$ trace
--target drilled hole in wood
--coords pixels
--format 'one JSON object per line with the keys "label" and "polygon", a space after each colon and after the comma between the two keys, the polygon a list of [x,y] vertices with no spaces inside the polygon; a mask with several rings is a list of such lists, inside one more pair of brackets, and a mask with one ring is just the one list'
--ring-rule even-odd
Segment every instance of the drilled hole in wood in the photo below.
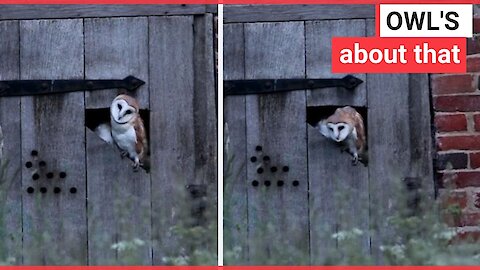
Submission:
{"label": "drilled hole in wood", "polygon": [[268,156],[264,156],[263,159],[263,161],[270,161],[270,157]]}
{"label": "drilled hole in wood", "polygon": [[71,188],[70,189],[70,193],[74,194],[77,193],[77,188],[73,187]]}
{"label": "drilled hole in wood", "polygon": [[270,169],[271,172],[274,173],[278,171],[276,170],[278,170],[276,166],[272,166]]}
{"label": "drilled hole in wood", "polygon": [[260,183],[256,180],[253,180],[252,182],[252,186],[257,187],[259,184]]}
{"label": "drilled hole in wood", "polygon": [[27,168],[31,168],[33,166],[32,162],[29,161],[25,163],[25,167]]}
{"label": "drilled hole in wood", "polygon": [[47,192],[47,188],[45,187],[41,187],[40,190],[40,192],[44,194],[45,193]]}
{"label": "drilled hole in wood", "polygon": [[55,187],[53,191],[54,191],[55,194],[57,194],[61,192],[61,188],[59,187]]}
{"label": "drilled hole in wood", "polygon": [[46,175],[48,179],[52,179],[54,177],[54,173],[52,172],[48,172]]}
{"label": "drilled hole in wood", "polygon": [[262,151],[262,146],[258,145],[257,145],[255,149],[257,151]]}
{"label": "drilled hole in wood", "polygon": [[34,192],[34,188],[33,187],[28,187],[26,190],[28,191],[26,192],[32,194]]}
{"label": "drilled hole in wood", "polygon": [[260,167],[260,168],[257,169],[257,173],[260,174],[262,174],[264,171],[264,169]]}
{"label": "drilled hole in wood", "polygon": [[38,180],[40,177],[41,176],[37,173],[35,173],[32,175],[32,179],[34,180]]}
{"label": "drilled hole in wood", "polygon": [[253,156],[250,158],[251,163],[252,162],[256,162],[257,161],[257,157]]}
{"label": "drilled hole in wood", "polygon": [[45,167],[46,166],[46,162],[44,161],[40,161],[39,164],[40,167]]}
{"label": "drilled hole in wood", "polygon": [[277,186],[280,187],[282,187],[284,185],[284,181],[282,180],[278,180],[277,182]]}
{"label": "drilled hole in wood", "polygon": [[31,156],[37,156],[38,155],[38,151],[36,150],[32,150],[31,152]]}
{"label": "drilled hole in wood", "polygon": [[287,166],[283,166],[282,169],[283,172],[288,172],[289,171],[289,167]]}
{"label": "drilled hole in wood", "polygon": [[59,175],[59,177],[63,179],[64,177],[65,179],[67,175],[66,172],[60,172]]}
{"label": "drilled hole in wood", "polygon": [[299,181],[298,180],[294,180],[292,183],[292,185],[296,187],[299,186]]}
{"label": "drilled hole in wood", "polygon": [[265,180],[264,183],[264,185],[268,187],[271,186],[271,181],[267,180]]}

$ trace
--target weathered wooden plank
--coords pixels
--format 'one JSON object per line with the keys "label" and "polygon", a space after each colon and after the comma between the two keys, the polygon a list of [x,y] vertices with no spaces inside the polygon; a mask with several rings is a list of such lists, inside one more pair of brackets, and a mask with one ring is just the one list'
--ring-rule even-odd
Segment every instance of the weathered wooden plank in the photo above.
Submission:
{"label": "weathered wooden plank", "polygon": [[[371,241],[372,254],[377,263],[382,263],[380,246],[389,243],[391,239],[391,228],[385,225],[385,217],[390,216],[397,210],[399,195],[403,187],[403,181],[405,177],[409,176],[410,162],[411,139],[409,105],[409,74],[367,74],[368,108],[368,139],[369,149],[370,207],[372,228]],[[367,36],[374,35],[375,27],[373,21],[367,21]]]}
{"label": "weathered wooden plank", "polygon": [[[24,264],[87,264],[86,199],[85,168],[84,94],[80,92],[50,96],[21,98],[22,154],[22,164],[33,160],[33,167],[29,169],[23,166],[22,181],[24,189],[30,186],[35,187],[35,192],[31,194],[24,193],[23,200]],[[82,79],[84,75],[83,20],[39,20],[35,21],[20,21],[20,52],[21,79]],[[60,193],[53,193],[54,186],[62,189]],[[66,178],[59,178],[59,172],[66,172]],[[32,150],[38,151],[38,156],[31,157]],[[54,172],[53,178],[47,179],[48,172]],[[39,176],[39,180],[31,180],[36,172]],[[46,193],[38,192],[41,187],[46,188]],[[40,161],[46,161],[46,166],[40,166]],[[77,188],[75,193],[68,192],[72,188]]]}
{"label": "weathered wooden plank", "polygon": [[375,18],[375,9],[374,5],[289,5],[225,5],[224,9],[225,23],[248,22],[270,22],[293,21],[316,20],[341,19],[354,19]]}
{"label": "weathered wooden plank", "polygon": [[[0,207],[3,207],[4,216],[1,217],[4,224],[2,228],[6,239],[2,239],[3,244],[0,244],[0,248],[7,248],[2,251],[2,259],[9,257],[15,258],[15,264],[22,264],[22,192],[21,169],[22,165],[21,160],[21,127],[18,119],[20,116],[20,98],[14,97],[0,99],[0,125],[3,129],[4,145],[3,153],[9,164],[7,175],[8,179],[2,179],[8,181],[12,181],[11,185],[7,190],[7,186],[2,184],[2,193],[7,191],[6,198],[2,196],[3,202]],[[2,62],[0,66],[0,80],[13,80],[19,78],[19,23],[16,21],[0,22],[0,49],[0,58]]]}
{"label": "weathered wooden plank", "polygon": [[433,153],[431,121],[431,107],[430,102],[429,79],[428,74],[409,74],[409,111],[410,119],[410,149],[411,153],[410,158],[410,162],[409,177],[414,177],[421,180],[420,185],[426,200],[433,200],[435,195],[433,165]]}
{"label": "weathered wooden plank", "polygon": [[[131,74],[147,83],[136,90],[134,95],[139,102],[142,108],[149,108],[148,62],[148,23],[147,18],[117,18],[105,19],[97,18],[95,19],[85,19],[85,64],[86,68],[85,73],[86,79],[122,79]],[[87,108],[108,108],[111,102],[119,92],[124,90],[115,89],[109,90],[86,92],[85,97]]]}
{"label": "weathered wooden plank", "polygon": [[[216,93],[214,67],[213,26],[213,16],[210,14],[202,16],[196,16],[194,19],[194,86],[194,96],[193,105],[194,117],[195,151],[195,178],[198,184],[206,184],[212,186],[212,191],[216,190],[217,176],[217,153],[216,102]],[[215,196],[215,194],[210,195]]]}
{"label": "weathered wooden plank", "polygon": [[[310,220],[311,228],[310,243],[312,264],[324,264],[326,259],[330,256],[338,256],[347,250],[347,245],[355,245],[355,250],[360,254],[369,254],[369,249],[368,168],[360,164],[356,166],[351,166],[351,156],[341,150],[334,142],[323,137],[316,128],[308,125],[308,167],[310,194]],[[365,36],[365,20],[336,20],[334,21],[306,22],[306,32],[307,78],[330,77],[342,77],[345,75],[331,73],[331,36]],[[307,104],[315,106],[367,106],[365,82],[353,91],[337,88],[332,88],[315,91],[307,91]],[[335,240],[332,235],[340,231],[350,231],[355,228],[362,230],[364,234],[356,239],[347,243]],[[329,113],[320,117],[328,117],[331,112],[319,108],[318,113]],[[365,81],[365,74],[354,74]],[[340,250],[332,254],[327,251],[335,250],[335,246]]]}
{"label": "weathered wooden plank", "polygon": [[74,18],[87,18],[110,17],[143,16],[166,15],[178,15],[203,14],[206,12],[216,12],[216,10],[209,5],[0,5],[0,20],[13,19],[51,19]]}
{"label": "weathered wooden plank", "polygon": [[[329,20],[331,21],[306,22],[306,32],[307,38],[306,42],[307,76],[309,78],[342,78],[347,74],[331,74],[331,41],[332,37],[350,36],[365,36],[365,24],[364,20]],[[367,102],[366,95],[366,78],[365,74],[352,74],[365,82],[353,90],[349,90],[337,87],[307,91],[307,102],[308,106],[342,105],[359,106],[366,106]]]}
{"label": "weathered wooden plank", "polygon": [[193,30],[193,18],[189,16],[153,17],[149,18],[150,29],[149,36],[150,55],[149,59],[150,73],[150,85],[155,85],[155,94],[150,96],[151,112],[151,137],[156,139],[151,141],[152,175],[152,236],[155,241],[153,248],[153,264],[163,264],[163,257],[178,256],[181,245],[176,236],[169,231],[173,225],[181,225],[181,202],[185,203],[185,185],[198,182],[195,178],[195,155],[194,122],[193,108],[194,88],[193,51],[194,47]]}
{"label": "weathered wooden plank", "polygon": [[[306,107],[305,90],[283,94],[253,95],[246,97],[247,157],[256,156],[256,163],[248,162],[247,169],[247,180],[250,184],[255,180],[259,182],[259,186],[255,187],[249,184],[248,191],[249,254],[251,264],[301,264],[308,263],[308,183],[307,174],[305,113]],[[253,79],[266,77],[285,78],[303,78],[305,74],[305,63],[304,24],[295,22],[287,23],[262,23],[245,25],[245,79]],[[282,172],[283,165],[290,167],[288,172]],[[265,171],[260,175],[257,171],[260,167]],[[256,146],[261,146],[263,151],[256,151]],[[274,167],[278,169],[274,172],[270,171]]]}
{"label": "weathered wooden plank", "polygon": [[[91,131],[87,129],[86,133],[87,175],[88,212],[89,264],[94,265],[123,264],[151,265],[151,220],[150,175],[141,170],[136,173],[132,171],[130,159],[121,159],[118,150],[102,141]],[[149,108],[148,65],[148,22],[146,18],[106,18],[102,19],[85,19],[85,70],[86,78],[91,79],[120,77],[132,74],[148,83],[136,90],[136,97],[142,108]],[[91,92],[85,92],[85,108],[108,108],[118,92],[114,90]],[[146,243],[133,251],[121,251],[110,248],[113,244],[124,241],[130,242],[136,238],[142,240]],[[105,201],[111,202],[106,205]]]}
{"label": "weathered wooden plank", "polygon": [[[227,96],[224,102],[225,135],[224,173],[224,252],[232,251],[240,246],[241,250],[240,262],[233,258],[225,257],[225,263],[229,265],[242,264],[248,262],[248,246],[246,241],[248,234],[247,196],[248,180],[246,176],[246,171],[247,159],[245,146],[246,142],[245,96]],[[243,24],[230,24],[224,26],[224,79],[244,79],[244,30]]]}

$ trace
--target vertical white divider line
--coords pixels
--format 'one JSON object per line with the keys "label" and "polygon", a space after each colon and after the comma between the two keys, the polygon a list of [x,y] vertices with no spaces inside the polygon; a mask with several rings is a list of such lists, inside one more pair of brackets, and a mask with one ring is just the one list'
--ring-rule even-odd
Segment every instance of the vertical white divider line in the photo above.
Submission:
{"label": "vertical white divider line", "polygon": [[224,113],[223,104],[224,100],[223,83],[223,20],[224,16],[223,11],[223,4],[218,4],[218,20],[217,24],[218,38],[217,46],[218,54],[217,60],[218,70],[217,84],[218,92],[217,99],[218,117],[217,121],[218,147],[218,157],[217,161],[218,177],[218,219],[217,217],[218,225],[218,236],[217,234],[218,242],[217,253],[218,261],[218,266],[223,266],[223,200],[223,189],[224,173],[223,166],[224,142],[223,144],[224,136],[224,120],[223,111]]}

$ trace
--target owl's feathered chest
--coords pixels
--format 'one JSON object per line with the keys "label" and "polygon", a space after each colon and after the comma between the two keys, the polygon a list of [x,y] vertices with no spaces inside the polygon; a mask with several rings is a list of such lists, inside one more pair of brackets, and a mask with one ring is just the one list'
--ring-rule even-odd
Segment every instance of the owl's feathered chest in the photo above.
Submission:
{"label": "owl's feathered chest", "polygon": [[126,150],[130,150],[130,148],[135,148],[135,145],[137,141],[137,138],[135,130],[133,126],[129,124],[120,125],[115,123],[112,123],[112,136],[117,144],[120,148]]}

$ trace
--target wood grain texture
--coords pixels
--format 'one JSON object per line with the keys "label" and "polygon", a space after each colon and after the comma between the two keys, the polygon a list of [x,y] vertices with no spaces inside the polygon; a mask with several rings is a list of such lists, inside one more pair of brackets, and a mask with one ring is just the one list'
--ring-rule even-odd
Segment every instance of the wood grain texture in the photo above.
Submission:
{"label": "wood grain texture", "polygon": [[172,17],[149,17],[150,31],[149,35],[150,45],[150,82],[152,94],[150,98],[151,108],[151,137],[156,139],[151,141],[152,177],[152,212],[152,229],[153,239],[157,241],[153,247],[153,264],[163,264],[162,257],[178,256],[182,243],[178,243],[178,238],[169,231],[172,226],[181,224],[181,204],[186,202],[185,185],[199,183],[204,180],[195,179],[195,150],[193,101],[194,97],[194,59],[193,18],[189,16],[174,16]]}
{"label": "wood grain texture", "polygon": [[[116,148],[106,144],[91,131],[86,129],[87,178],[88,206],[89,265],[127,264],[142,265],[151,265],[151,218],[150,175],[141,170],[137,172],[133,172],[130,159],[120,159],[120,153]],[[130,74],[145,80],[147,84],[136,90],[136,97],[142,108],[149,108],[148,65],[148,22],[146,18],[102,18],[102,19],[85,19],[85,73],[87,79],[112,78],[121,78]],[[108,108],[115,97],[118,93],[117,89],[85,93],[85,108]],[[135,238],[143,240],[146,244],[131,252],[123,252],[110,248],[113,244],[123,241],[131,241]]]}
{"label": "wood grain texture", "polygon": [[[227,96],[224,100],[224,131],[225,140],[224,168],[224,251],[232,250],[236,247],[242,247],[242,252],[240,258],[240,262],[234,261],[225,261],[226,264],[232,265],[244,263],[248,261],[248,246],[246,240],[248,236],[247,193],[249,182],[246,175],[247,156],[246,155],[246,127],[245,96]],[[237,79],[244,79],[244,28],[243,24],[230,24],[224,26],[224,80]]]}
{"label": "wood grain texture", "polygon": [[293,21],[317,20],[340,19],[355,19],[374,18],[375,14],[375,9],[374,5],[225,5],[224,9],[225,23],[252,22],[270,22]]}
{"label": "wood grain texture", "polygon": [[0,20],[15,19],[50,19],[73,18],[87,18],[110,17],[143,16],[166,15],[176,15],[203,14],[206,12],[216,12],[216,8],[211,5],[0,5]]}
{"label": "wood grain texture", "polygon": [[[84,94],[79,92],[39,97],[22,97],[21,102],[22,150],[22,164],[33,160],[34,166],[30,169],[23,167],[22,176],[23,187],[33,186],[36,191],[32,194],[24,194],[23,199],[24,264],[87,264],[86,205],[85,161],[84,104]],[[21,39],[20,52],[21,79],[82,79],[84,75],[83,38],[83,20],[38,20],[34,21],[21,21],[20,26]],[[59,171],[65,171],[68,176],[63,179],[58,179]],[[48,179],[44,176],[50,171],[56,174],[53,179]],[[54,194],[52,189],[57,186],[62,189],[62,193]],[[42,160],[46,162],[46,167],[38,168],[37,163]],[[30,154],[32,150],[38,150],[38,157],[34,158]],[[31,176],[37,172],[41,178],[34,181]],[[74,186],[78,191],[72,195],[68,190]],[[47,188],[47,192],[43,194],[37,191],[42,187]],[[42,248],[47,242],[50,248]]]}
{"label": "wood grain texture", "polygon": [[[351,166],[351,156],[345,152],[341,153],[340,147],[320,134],[318,130],[308,124],[308,170],[310,185],[310,215],[311,233],[310,237],[311,257],[311,263],[316,265],[325,263],[329,256],[338,256],[334,253],[343,253],[347,247],[342,242],[332,238],[333,234],[340,231],[349,231],[355,228],[362,230],[365,234],[347,245],[354,245],[360,254],[369,255],[369,205],[368,168],[360,164],[356,166]],[[306,22],[307,38],[307,78],[330,77],[343,77],[343,74],[331,74],[331,36],[356,36],[365,34],[365,20],[337,20],[333,21]],[[346,105],[355,106],[367,106],[366,81],[352,92],[344,89],[335,88],[307,91],[307,105],[312,106],[342,106]],[[354,74],[365,81],[365,74]],[[337,248],[338,252],[328,253]]]}
{"label": "wood grain texture", "polygon": [[[137,89],[131,94],[138,99],[141,108],[149,108],[148,60],[148,22],[147,18],[97,18],[95,19],[85,19],[85,64],[86,68],[85,73],[86,79],[122,79],[130,75],[132,75],[146,82],[146,84]],[[115,97],[121,92],[126,92],[122,89],[107,90],[87,92],[85,94],[87,108],[108,108]]]}
{"label": "wood grain texture", "polygon": [[[216,190],[217,176],[217,134],[216,111],[216,90],[214,68],[213,21],[213,17],[210,13],[205,15],[194,17],[194,73],[194,95],[193,99],[194,123],[195,151],[195,178],[198,184],[203,184],[210,185],[213,191]],[[216,196],[214,193],[209,195]]]}
{"label": "wood grain texture", "polygon": [[[348,36],[352,37],[359,36],[365,36],[365,20],[331,20],[329,21],[324,21],[306,22],[306,44],[307,78],[341,78],[348,74],[331,74],[331,41],[332,37],[337,37]],[[340,87],[311,90],[307,91],[307,102],[308,106],[342,105],[359,106],[367,106],[366,82],[366,78],[365,74],[351,74],[365,82],[353,90],[348,90]]]}
{"label": "wood grain texture", "polygon": [[[14,257],[17,264],[22,264],[22,192],[21,169],[22,165],[21,158],[21,126],[18,120],[20,117],[20,97],[0,98],[0,125],[3,129],[4,145],[3,153],[5,158],[9,162],[9,166],[6,181],[12,181],[10,188],[2,183],[2,192],[6,192],[6,199],[1,205],[5,214],[3,222],[4,224],[6,241],[2,247],[6,248],[7,253],[5,257]],[[9,22],[0,22],[0,35],[2,38],[0,41],[0,53],[2,64],[0,67],[0,80],[11,80],[18,79],[20,75],[19,70],[19,23],[15,21]],[[2,195],[2,200],[5,199]]]}
{"label": "wood grain texture", "polygon": [[[380,247],[392,241],[392,229],[385,225],[385,217],[396,213],[405,177],[409,176],[411,151],[410,125],[409,102],[409,74],[367,74],[368,103],[369,107],[368,114],[368,134],[369,156],[370,198],[372,227],[371,244],[372,254],[378,265],[382,263]],[[372,20],[367,25],[367,36],[373,35],[375,28]]]}
{"label": "wood grain texture", "polygon": [[[258,187],[248,186],[249,255],[251,264],[308,264],[308,181],[307,176],[305,111],[306,107],[305,91],[297,91],[284,94],[254,95],[246,96],[247,156],[257,156],[258,161],[247,165],[247,182],[256,180],[260,183]],[[305,64],[304,23],[262,23],[245,25],[245,79],[253,79],[266,77],[285,78],[303,78],[305,74]],[[272,166],[279,168],[287,165],[291,169],[287,172],[278,171],[274,173],[270,172]],[[264,149],[261,153],[254,151],[258,144]],[[261,174],[256,173],[260,166],[266,171]],[[278,180],[284,181],[284,186],[277,187]],[[299,186],[292,186],[293,181],[299,181]],[[270,161],[263,161],[263,157],[270,156]],[[271,186],[265,186],[265,181],[271,181]],[[284,258],[284,260],[276,260],[272,258]]]}

